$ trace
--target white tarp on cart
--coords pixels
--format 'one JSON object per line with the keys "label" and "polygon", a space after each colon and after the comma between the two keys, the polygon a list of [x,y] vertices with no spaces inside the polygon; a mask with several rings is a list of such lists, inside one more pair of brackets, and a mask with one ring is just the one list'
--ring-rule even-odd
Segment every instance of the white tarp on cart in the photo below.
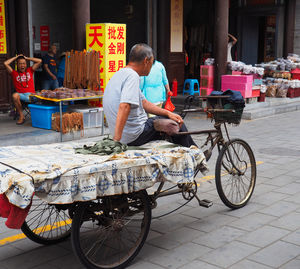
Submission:
{"label": "white tarp on cart", "polygon": [[[155,141],[142,146],[143,150],[128,150],[122,153],[106,156],[76,154],[74,149],[85,145],[93,145],[93,142],[85,143],[79,143],[71,142],[67,143],[32,146],[13,146],[0,148],[0,162],[8,165],[0,164],[0,194],[5,193],[11,203],[21,208],[25,208],[29,205],[31,198],[34,193],[46,202],[54,204],[66,204],[78,201],[93,200],[100,196],[128,193],[151,187],[158,181],[169,181],[175,183],[186,183],[194,180],[194,171],[196,167],[201,167],[201,171],[205,172],[207,168],[204,155],[201,150],[193,146],[189,148],[183,147],[174,147],[166,141]],[[16,167],[19,171],[8,167]],[[31,179],[34,178],[34,186]]]}

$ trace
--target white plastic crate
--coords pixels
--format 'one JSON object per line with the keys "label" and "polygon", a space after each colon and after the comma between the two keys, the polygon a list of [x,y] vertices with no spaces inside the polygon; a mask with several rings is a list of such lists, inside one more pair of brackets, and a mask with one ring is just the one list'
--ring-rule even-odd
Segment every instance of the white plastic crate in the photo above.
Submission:
{"label": "white plastic crate", "polygon": [[80,106],[78,106],[75,105],[70,107],[69,111],[83,113],[83,122],[84,128],[90,128],[101,127],[103,123],[103,108],[99,107],[91,107],[79,105]]}

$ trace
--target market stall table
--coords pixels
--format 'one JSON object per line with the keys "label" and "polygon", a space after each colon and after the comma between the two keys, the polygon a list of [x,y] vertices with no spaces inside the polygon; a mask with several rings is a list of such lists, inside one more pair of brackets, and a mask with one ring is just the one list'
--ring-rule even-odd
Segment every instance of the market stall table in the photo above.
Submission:
{"label": "market stall table", "polygon": [[[63,138],[62,127],[62,103],[64,102],[75,101],[84,100],[99,99],[103,98],[103,94],[101,95],[88,96],[82,97],[66,98],[62,99],[52,98],[43,97],[38,95],[30,95],[30,97],[35,97],[41,100],[44,100],[59,103],[60,122],[60,139],[61,143],[63,141],[62,136]],[[104,133],[104,113],[102,113],[102,118],[101,135],[105,134]]]}

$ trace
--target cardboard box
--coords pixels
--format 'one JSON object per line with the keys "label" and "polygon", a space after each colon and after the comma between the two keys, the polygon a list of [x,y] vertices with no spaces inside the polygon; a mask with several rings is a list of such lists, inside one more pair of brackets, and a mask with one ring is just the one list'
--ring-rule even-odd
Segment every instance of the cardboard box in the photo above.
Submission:
{"label": "cardboard box", "polygon": [[253,76],[251,75],[222,75],[222,82],[227,83],[237,83],[235,84],[243,83],[247,83],[252,85],[253,81]]}
{"label": "cardboard box", "polygon": [[232,75],[242,75],[243,74],[242,71],[232,71]]}
{"label": "cardboard box", "polygon": [[291,98],[295,98],[295,89],[293,88],[289,88],[287,93],[287,97]]}
{"label": "cardboard box", "polygon": [[215,76],[214,75],[214,66],[212,65],[201,65],[200,68],[200,77],[206,76],[211,77]]}
{"label": "cardboard box", "polygon": [[260,102],[265,102],[266,93],[260,93],[260,96],[259,96],[257,101]]}
{"label": "cardboard box", "polygon": [[298,68],[295,69],[290,72],[292,75],[292,79],[295,79],[300,80],[300,69]]}
{"label": "cardboard box", "polygon": [[260,95],[260,89],[253,89],[252,92],[252,97],[259,97]]}
{"label": "cardboard box", "polygon": [[200,87],[203,88],[213,88],[214,84],[214,78],[212,77],[201,77],[200,80]]}
{"label": "cardboard box", "polygon": [[255,86],[262,85],[262,79],[253,79],[253,85]]}
{"label": "cardboard box", "polygon": [[207,96],[211,94],[211,92],[215,89],[211,88],[200,88],[200,96]]}
{"label": "cardboard box", "polygon": [[222,81],[221,89],[222,87],[222,91],[224,91],[228,90],[228,89],[237,91],[241,92],[241,93],[244,98],[248,98],[252,97],[252,82],[250,85],[245,83],[223,83]]}

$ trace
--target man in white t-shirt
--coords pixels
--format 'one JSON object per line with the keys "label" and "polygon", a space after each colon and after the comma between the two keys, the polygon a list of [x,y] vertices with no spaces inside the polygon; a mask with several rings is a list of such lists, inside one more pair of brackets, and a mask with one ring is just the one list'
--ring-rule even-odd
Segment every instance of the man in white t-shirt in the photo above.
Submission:
{"label": "man in white t-shirt", "polygon": [[232,57],[231,52],[232,46],[233,46],[237,43],[237,39],[233,36],[234,35],[228,34],[228,45],[227,58],[227,62],[231,62],[232,61]]}
{"label": "man in white t-shirt", "polygon": [[[146,100],[139,86],[140,80],[139,76],[147,76],[151,69],[154,59],[152,48],[145,44],[137,44],[131,48],[129,56],[129,62],[127,66],[115,73],[108,83],[105,89],[103,101],[103,106],[109,129],[115,141],[119,141],[125,144],[138,146],[153,140],[157,140],[162,139],[160,132],[154,130],[153,122],[157,117],[148,118],[146,113],[149,113],[174,120],[181,126],[180,131],[187,131],[182,118],[178,115],[167,110],[161,108]],[[196,144],[188,134],[184,136],[173,137],[173,142],[188,147]]]}

